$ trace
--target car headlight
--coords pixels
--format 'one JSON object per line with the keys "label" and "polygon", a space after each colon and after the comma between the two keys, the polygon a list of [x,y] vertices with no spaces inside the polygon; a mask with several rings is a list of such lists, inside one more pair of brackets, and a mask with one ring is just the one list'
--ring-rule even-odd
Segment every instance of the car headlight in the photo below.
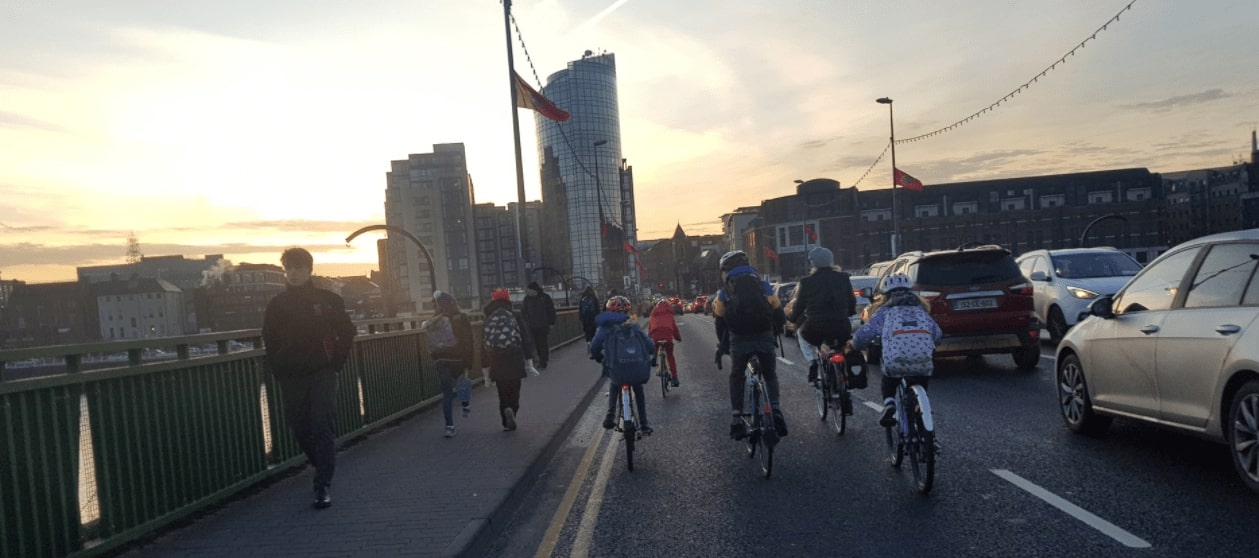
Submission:
{"label": "car headlight", "polygon": [[1081,299],[1093,299],[1099,297],[1098,293],[1086,289],[1070,286],[1066,288],[1070,294],[1076,298]]}

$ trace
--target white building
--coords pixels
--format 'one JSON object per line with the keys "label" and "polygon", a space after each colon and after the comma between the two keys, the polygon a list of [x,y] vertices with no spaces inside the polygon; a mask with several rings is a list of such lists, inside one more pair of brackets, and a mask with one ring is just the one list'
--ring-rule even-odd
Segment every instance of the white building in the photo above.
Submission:
{"label": "white building", "polygon": [[164,280],[134,276],[130,279],[117,279],[95,283],[93,287],[96,294],[101,338],[106,340],[121,339],[139,339],[185,335],[185,315],[184,294],[181,289]]}

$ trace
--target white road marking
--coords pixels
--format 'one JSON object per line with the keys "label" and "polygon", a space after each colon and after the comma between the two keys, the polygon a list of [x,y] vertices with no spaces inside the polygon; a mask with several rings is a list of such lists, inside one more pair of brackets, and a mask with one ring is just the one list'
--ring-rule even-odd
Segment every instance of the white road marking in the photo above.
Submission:
{"label": "white road marking", "polygon": [[862,404],[876,411],[881,412],[883,411],[883,405],[879,404],[872,401],[866,401]]}
{"label": "white road marking", "polygon": [[993,473],[1066,513],[1130,548],[1147,548],[1151,547],[1150,543],[1087,511],[1035,484],[1007,470],[997,469],[990,469]]}
{"label": "white road marking", "polygon": [[781,356],[776,358],[778,361],[790,366],[794,366],[795,363]]}
{"label": "white road marking", "polygon": [[590,553],[590,548],[600,509],[603,502],[604,493],[609,480],[611,468],[615,460],[617,449],[620,445],[615,435],[607,445],[602,457],[599,470],[593,483],[591,493],[582,512],[582,518],[577,531],[570,556],[576,558],[587,558]]}

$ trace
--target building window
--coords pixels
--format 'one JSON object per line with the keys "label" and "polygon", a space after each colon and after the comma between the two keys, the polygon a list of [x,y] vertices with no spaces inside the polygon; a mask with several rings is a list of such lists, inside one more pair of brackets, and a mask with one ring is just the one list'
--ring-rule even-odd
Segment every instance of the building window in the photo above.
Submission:
{"label": "building window", "polygon": [[1113,193],[1109,191],[1095,191],[1093,192],[1089,192],[1088,197],[1089,203],[1090,205],[1111,203],[1113,200]]}

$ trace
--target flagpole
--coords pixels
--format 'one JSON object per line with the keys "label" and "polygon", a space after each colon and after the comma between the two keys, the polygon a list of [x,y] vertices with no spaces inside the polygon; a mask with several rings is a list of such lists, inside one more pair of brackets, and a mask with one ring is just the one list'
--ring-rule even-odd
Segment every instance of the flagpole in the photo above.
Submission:
{"label": "flagpole", "polygon": [[514,59],[511,32],[511,0],[503,0],[508,69],[507,76],[509,80],[511,95],[511,107],[517,186],[518,208],[516,214],[517,240],[516,246],[518,259],[524,272],[520,276],[522,286],[530,281],[530,271],[527,267],[531,262],[526,262],[526,252],[528,245],[526,234],[527,227],[525,187],[524,183],[518,111],[518,90],[516,84],[514,69]]}
{"label": "flagpole", "polygon": [[887,104],[889,108],[889,116],[890,138],[891,160],[893,168],[892,195],[892,216],[893,232],[891,240],[891,257],[896,258],[899,254],[900,242],[896,188],[897,184],[896,177],[896,160],[894,126],[893,113],[893,100],[887,97],[883,97],[876,100],[879,104]]}

